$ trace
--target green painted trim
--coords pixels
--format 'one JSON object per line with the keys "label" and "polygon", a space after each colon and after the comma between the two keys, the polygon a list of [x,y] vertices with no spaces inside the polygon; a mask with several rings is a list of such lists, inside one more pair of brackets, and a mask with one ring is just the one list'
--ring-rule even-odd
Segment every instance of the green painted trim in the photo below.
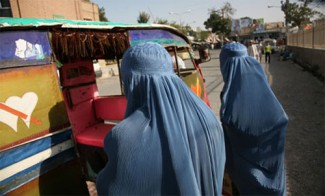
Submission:
{"label": "green painted trim", "polygon": [[137,45],[141,43],[148,42],[153,42],[158,43],[162,45],[171,45],[184,46],[188,46],[188,44],[186,42],[169,39],[143,39],[145,40],[141,40],[131,41],[130,44],[132,46]]}
{"label": "green painted trim", "polygon": [[[131,24],[116,22],[112,22],[90,21],[77,20],[57,19],[50,19],[28,18],[0,18],[0,28],[3,27],[27,26],[33,26],[37,27],[42,26],[49,26],[60,25],[63,27],[80,27],[84,26],[85,27],[87,26],[102,27],[105,29],[110,29],[116,27],[145,27],[158,26],[151,24],[147,23]],[[161,25],[165,27],[167,26],[165,25]]]}

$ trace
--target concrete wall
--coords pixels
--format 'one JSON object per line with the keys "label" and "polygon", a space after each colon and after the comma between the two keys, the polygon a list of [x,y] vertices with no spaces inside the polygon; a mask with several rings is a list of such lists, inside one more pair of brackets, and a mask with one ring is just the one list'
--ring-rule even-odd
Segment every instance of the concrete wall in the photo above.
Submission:
{"label": "concrete wall", "polygon": [[98,5],[94,3],[84,2],[86,1],[81,1],[82,16],[82,20],[88,20],[95,21],[99,21],[99,14]]}
{"label": "concrete wall", "polygon": [[12,11],[13,17],[22,18],[47,18],[51,19],[55,18],[59,19],[82,20],[86,20],[99,21],[98,5],[94,3],[91,3],[81,0],[25,0],[10,0],[11,9]]}
{"label": "concrete wall", "polygon": [[288,46],[289,49],[294,52],[294,61],[306,69],[310,71],[316,76],[323,81],[324,81],[325,73],[325,50],[315,49],[304,48],[291,46]]}

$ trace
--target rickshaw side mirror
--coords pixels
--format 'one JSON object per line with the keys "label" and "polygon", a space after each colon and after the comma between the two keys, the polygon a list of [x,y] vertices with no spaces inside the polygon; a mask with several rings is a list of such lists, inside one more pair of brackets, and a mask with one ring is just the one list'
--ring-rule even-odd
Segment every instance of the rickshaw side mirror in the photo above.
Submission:
{"label": "rickshaw side mirror", "polygon": [[211,58],[208,47],[204,45],[202,45],[199,47],[199,51],[200,63],[202,63],[207,62],[211,60]]}

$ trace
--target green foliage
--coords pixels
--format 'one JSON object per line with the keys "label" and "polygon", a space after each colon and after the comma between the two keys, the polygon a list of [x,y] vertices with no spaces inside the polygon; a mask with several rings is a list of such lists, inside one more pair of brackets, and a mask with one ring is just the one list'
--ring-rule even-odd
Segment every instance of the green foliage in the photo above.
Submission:
{"label": "green foliage", "polygon": [[150,19],[150,15],[148,13],[144,12],[140,12],[139,15],[138,19],[137,20],[138,23],[148,23],[149,19]]}
{"label": "green foliage", "polygon": [[300,2],[304,2],[306,4],[312,3],[318,5],[325,4],[325,1],[323,0],[297,0]]}
{"label": "green foliage", "polygon": [[201,31],[200,34],[200,40],[206,40],[208,37],[210,33],[209,31]]}
{"label": "green foliage", "polygon": [[157,18],[155,23],[160,24],[168,24],[168,20],[167,19]]}
{"label": "green foliage", "polygon": [[211,31],[214,33],[220,34],[228,36],[230,34],[231,30],[230,28],[231,20],[230,18],[225,18],[218,14],[216,11],[212,10],[210,14],[210,16],[204,23],[206,29],[210,29],[211,27]]}
{"label": "green foliage", "polygon": [[106,18],[105,14],[105,10],[104,7],[100,7],[102,8],[99,8],[99,20],[102,21],[107,22],[110,21]]}
{"label": "green foliage", "polygon": [[231,17],[236,11],[231,5],[229,2],[226,2],[220,9],[216,10],[217,9],[212,9],[210,12],[210,16],[204,23],[206,29],[211,29],[212,32],[215,33],[223,35],[229,36],[231,31]]}
{"label": "green foliage", "polygon": [[282,5],[282,11],[284,12],[285,16],[286,22],[289,26],[294,27],[298,26],[299,27],[303,26],[303,25],[311,22],[311,18],[318,14],[321,16],[322,15],[318,12],[308,7],[308,3],[306,0],[304,3],[300,5],[296,3],[289,3],[287,2]]}
{"label": "green foliage", "polygon": [[233,8],[232,8],[231,4],[228,2],[226,2],[218,11],[217,9],[217,13],[223,17],[224,18],[231,18],[231,16],[237,11]]}
{"label": "green foliage", "polygon": [[167,24],[177,29],[184,34],[187,35],[187,31],[185,27],[175,22],[170,22],[172,23]]}

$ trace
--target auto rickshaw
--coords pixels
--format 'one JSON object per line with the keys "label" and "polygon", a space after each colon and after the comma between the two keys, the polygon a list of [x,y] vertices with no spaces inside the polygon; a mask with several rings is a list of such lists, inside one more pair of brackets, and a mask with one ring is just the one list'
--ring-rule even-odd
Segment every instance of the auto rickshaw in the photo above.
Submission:
{"label": "auto rickshaw", "polygon": [[166,48],[170,54],[180,57],[184,66],[180,69],[180,60],[175,58],[175,72],[188,86],[192,91],[209,105],[204,79],[199,64],[209,60],[209,53],[200,51],[200,58],[196,58],[195,54],[187,37],[174,28],[166,25],[150,24],[128,24],[112,22],[83,21],[27,18],[0,18],[0,139],[0,195],[11,195],[20,194],[31,195],[54,194],[83,194],[88,192],[84,181],[94,181],[98,172],[105,165],[106,158],[103,152],[104,137],[119,121],[123,120],[127,102],[125,97],[119,72],[123,54],[129,47],[145,42],[157,42]]}

